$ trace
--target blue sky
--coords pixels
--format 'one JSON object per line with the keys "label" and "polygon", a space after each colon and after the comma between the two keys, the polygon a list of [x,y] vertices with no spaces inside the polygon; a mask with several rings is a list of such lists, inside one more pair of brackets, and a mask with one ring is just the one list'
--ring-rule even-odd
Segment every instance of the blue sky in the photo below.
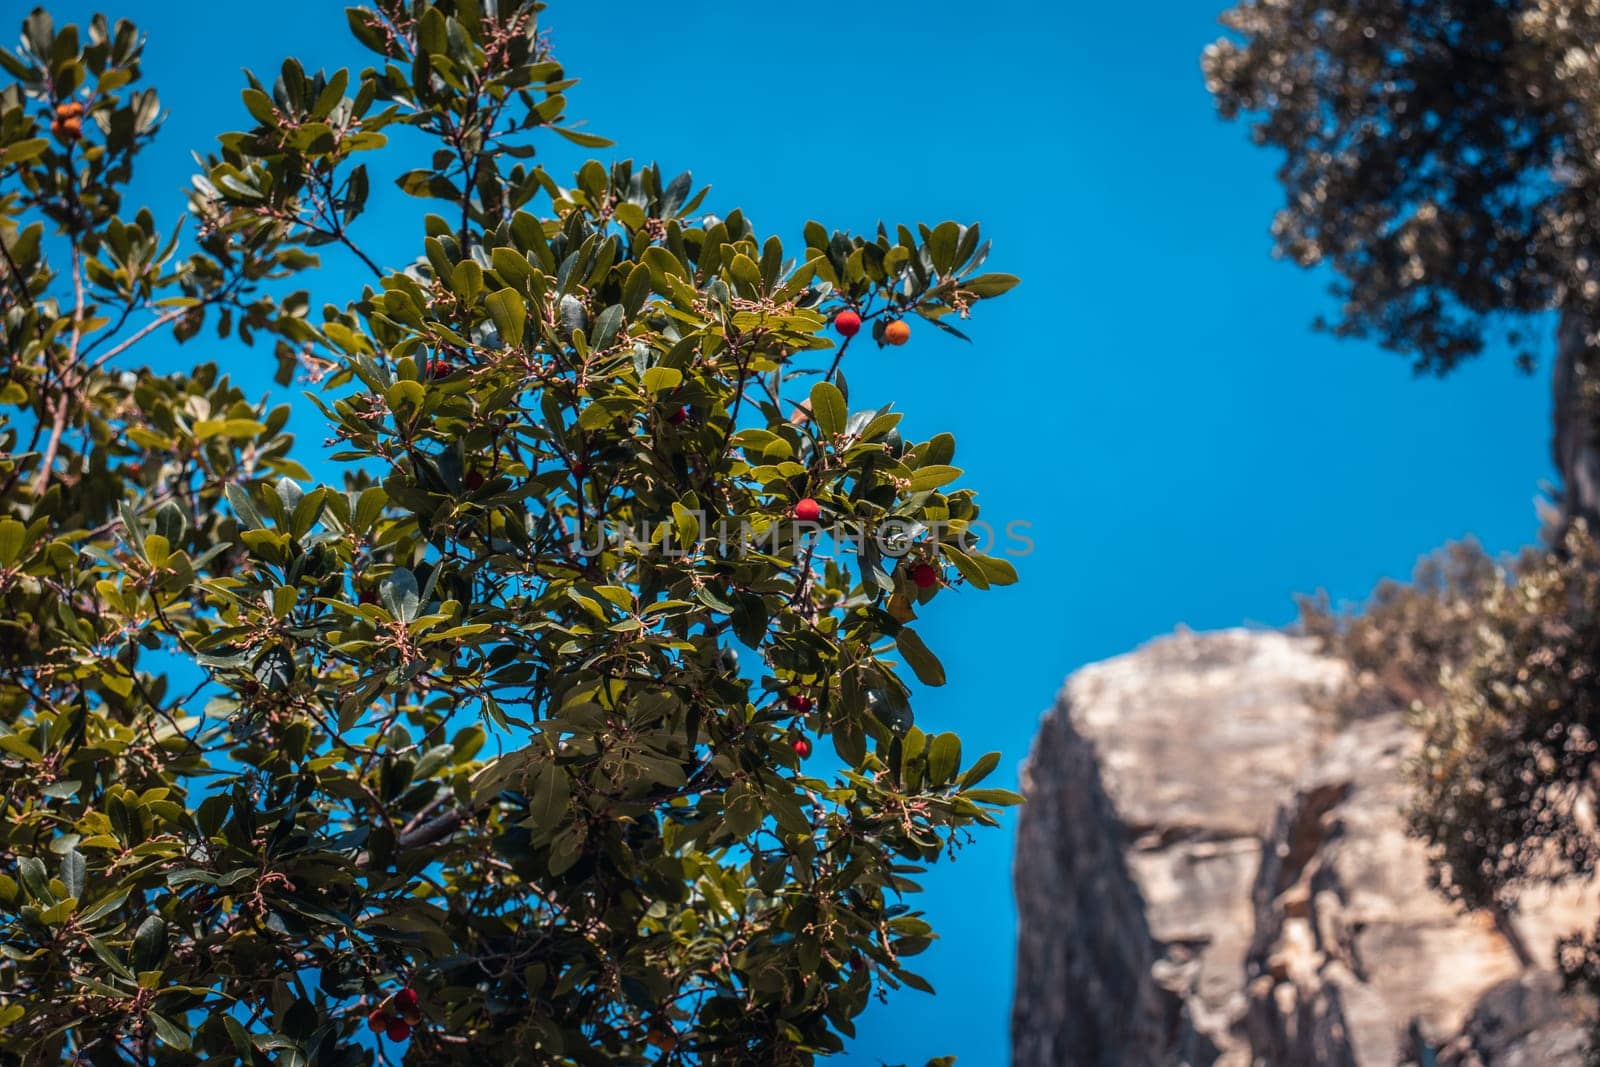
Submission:
{"label": "blue sky", "polygon": [[[943,600],[918,628],[946,663],[951,683],[919,698],[918,723],[961,732],[969,755],[998,748],[1012,782],[1040,715],[1069,671],[1174,629],[1290,622],[1293,594],[1327,588],[1335,598],[1357,598],[1443,541],[1473,532],[1492,550],[1511,550],[1534,536],[1533,500],[1548,470],[1548,376],[1517,376],[1507,355],[1486,357],[1446,381],[1414,380],[1402,358],[1311,333],[1309,321],[1330,306],[1322,279],[1271,259],[1267,225],[1279,199],[1270,155],[1250,147],[1244,128],[1216,119],[1197,68],[1200,49],[1218,33],[1211,4],[1162,0],[1142,5],[1026,2],[800,5],[705,2],[668,8],[623,0],[600,6],[558,1],[546,15],[559,58],[584,82],[570,93],[570,113],[618,143],[599,157],[653,159],[714,185],[708,209],[743,208],[762,230],[797,240],[807,217],[837,228],[975,218],[995,244],[989,267],[1022,275],[1023,286],[978,311],[969,346],[922,329],[904,349],[853,354],[847,366],[854,407],[896,401],[913,439],[948,429],[990,519],[1029,521],[1036,551],[1019,563],[1021,586]],[[243,123],[241,66],[270,76],[291,52],[309,68],[365,63],[334,1],[285,0],[264,6],[130,0],[107,14],[134,18],[151,33],[145,76],[161,88],[171,117],[130,198],[172,220],[192,166],[188,154]],[[944,939],[920,961],[939,997],[906,992],[866,1016],[846,1064],[911,1063],[951,1052],[967,1067],[1006,1063],[1014,934],[1009,826],[934,872],[924,902]],[[393,190],[377,191],[367,242],[389,264],[415,256],[414,207]],[[235,376],[267,389],[271,358],[230,347],[220,353]],[[319,284],[330,295],[364,280],[348,263],[334,259]],[[562,143],[543,160],[561,176],[584,158]],[[93,4],[51,4],[59,21],[86,19]],[[5,3],[8,40],[25,5]],[[303,416],[295,422],[313,442],[322,434]]]}

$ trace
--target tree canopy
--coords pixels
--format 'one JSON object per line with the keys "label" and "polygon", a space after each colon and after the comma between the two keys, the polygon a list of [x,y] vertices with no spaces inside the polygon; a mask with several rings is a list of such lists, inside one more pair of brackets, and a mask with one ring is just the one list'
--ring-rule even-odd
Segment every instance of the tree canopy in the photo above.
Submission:
{"label": "tree canopy", "polygon": [[1504,334],[1531,361],[1526,315],[1569,306],[1592,312],[1600,297],[1600,89],[1596,89],[1600,14],[1567,0],[1361,0],[1332,7],[1317,0],[1247,0],[1222,18],[1234,34],[1207,48],[1203,70],[1224,116],[1251,115],[1254,141],[1284,153],[1279,175],[1287,198],[1272,227],[1279,251],[1303,266],[1325,264],[1334,270],[1342,316],[1331,326],[1338,334],[1370,338],[1412,357],[1418,370],[1444,373]]}
{"label": "tree canopy", "polygon": [[[872,996],[928,984],[907,966],[935,933],[908,901],[923,870],[1020,797],[980,785],[1000,757],[967,758],[956,735],[914,723],[911,677],[940,686],[945,672],[913,624],[955,595],[1016,580],[972,535],[979,512],[947,434],[906,442],[888,404],[850,395],[844,358],[952,324],[1017,281],[982,269],[989,251],[976,223],[884,227],[860,236],[809,223],[792,252],[736,209],[705,215],[706,190],[649,164],[588,162],[565,184],[534,161],[539,137],[606,147],[566,118],[571,86],[530,1],[386,0],[348,12],[351,33],[375,57],[364,71],[307,72],[294,59],[242,91],[246,128],[222,134],[180,218],[125,207],[121,193],[161,125],[162,102],[140,79],[142,36],[128,21],[59,26],[37,9],[0,69],[0,633],[0,1053],[9,1063],[803,1063],[839,1049]],[[361,247],[370,160],[379,151],[411,159],[398,187],[429,202],[413,262],[381,267]],[[273,358],[280,385],[301,379],[337,450],[310,469],[289,434],[286,396],[247,397],[218,363]],[[208,353],[188,371],[157,375],[136,362],[145,339],[170,335]],[[350,256],[373,276],[362,293],[315,292],[320,255]]]}

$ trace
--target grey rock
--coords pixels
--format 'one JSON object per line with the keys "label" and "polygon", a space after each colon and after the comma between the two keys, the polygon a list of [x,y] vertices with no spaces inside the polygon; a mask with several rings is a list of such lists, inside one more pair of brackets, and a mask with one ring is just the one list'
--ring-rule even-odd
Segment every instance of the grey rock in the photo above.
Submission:
{"label": "grey rock", "polygon": [[1343,725],[1314,706],[1313,695],[1342,683],[1345,668],[1303,640],[1280,633],[1235,630],[1209,634],[1181,633],[1075,673],[1042,726],[1024,770],[1015,877],[1019,919],[1017,994],[1013,1009],[1013,1055],[1016,1066],[1150,1064],[1288,1067],[1301,1064],[1390,1065],[1434,1055],[1446,1067],[1581,1062],[1582,1008],[1562,998],[1548,969],[1555,934],[1591,925],[1596,902],[1592,886],[1532,899],[1518,916],[1463,914],[1427,887],[1425,851],[1405,833],[1403,765],[1417,739],[1397,711],[1379,709]]}

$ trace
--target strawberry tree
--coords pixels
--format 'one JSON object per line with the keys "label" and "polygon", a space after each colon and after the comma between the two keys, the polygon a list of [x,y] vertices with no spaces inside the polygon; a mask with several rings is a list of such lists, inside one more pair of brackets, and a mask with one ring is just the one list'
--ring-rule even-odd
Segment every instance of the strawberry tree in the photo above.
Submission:
{"label": "strawberry tree", "polygon": [[[1000,757],[966,758],[956,734],[914,724],[912,679],[940,686],[945,672],[914,624],[955,596],[1016,580],[1011,565],[976,548],[977,505],[946,434],[911,443],[883,398],[851,397],[844,358],[907,342],[914,324],[945,331],[1017,279],[987,272],[980,228],[951,222],[849,235],[811,223],[789,248],[735,210],[708,215],[706,190],[649,164],[587,162],[566,185],[533,160],[541,137],[608,146],[566,119],[567,78],[536,23],[542,4],[385,0],[347,13],[354,38],[375,56],[364,70],[309,73],[290,58],[272,84],[248,79],[244,130],[222,134],[179,218],[126,209],[120,195],[163,114],[154,90],[140,87],[141,34],[127,22],[58,27],[36,10],[0,66],[0,549],[0,1055],[14,1063],[804,1063],[841,1049],[872,997],[929,985],[908,966],[935,934],[911,902],[920,874],[1019,797],[979,785]],[[324,422],[332,453],[309,460],[287,433],[289,394],[252,400],[213,361],[158,375],[135,361],[162,337],[273,360],[278,383],[307,385],[297,419]],[[422,200],[414,261],[383,265],[362,248],[371,159],[403,156],[398,188]],[[362,292],[315,293],[324,254],[371,274]]]}

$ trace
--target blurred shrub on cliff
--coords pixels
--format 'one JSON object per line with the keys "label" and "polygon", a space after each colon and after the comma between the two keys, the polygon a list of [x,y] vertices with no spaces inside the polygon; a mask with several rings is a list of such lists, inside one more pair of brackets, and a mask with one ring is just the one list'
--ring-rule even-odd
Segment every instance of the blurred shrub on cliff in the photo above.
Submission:
{"label": "blurred shrub on cliff", "polygon": [[1346,660],[1351,668],[1350,680],[1340,690],[1316,699],[1344,722],[1396,707],[1407,708],[1418,702],[1435,700],[1439,696],[1441,666],[1462,663],[1470,656],[1477,624],[1478,606],[1493,588],[1505,586],[1511,563],[1497,563],[1471,538],[1443,547],[1419,561],[1409,583],[1388,578],[1379,584],[1367,603],[1356,608],[1334,607],[1325,592],[1297,598],[1300,611],[1299,630],[1318,641],[1322,650]]}
{"label": "blurred shrub on cliff", "polygon": [[[1429,846],[1430,880],[1443,894],[1469,908],[1513,909],[1527,888],[1591,877],[1600,863],[1600,833],[1595,814],[1600,757],[1600,546],[1579,521],[1551,551],[1528,550],[1515,559],[1496,563],[1471,540],[1450,545],[1421,561],[1410,584],[1386,580],[1360,611],[1334,610],[1325,596],[1301,598],[1301,630],[1351,665],[1351,680],[1325,702],[1344,721],[1394,707],[1406,708],[1422,736],[1412,767],[1411,831]],[[1557,959],[1570,983],[1600,994],[1600,932],[1598,927],[1592,936],[1567,938],[1558,946]]]}

